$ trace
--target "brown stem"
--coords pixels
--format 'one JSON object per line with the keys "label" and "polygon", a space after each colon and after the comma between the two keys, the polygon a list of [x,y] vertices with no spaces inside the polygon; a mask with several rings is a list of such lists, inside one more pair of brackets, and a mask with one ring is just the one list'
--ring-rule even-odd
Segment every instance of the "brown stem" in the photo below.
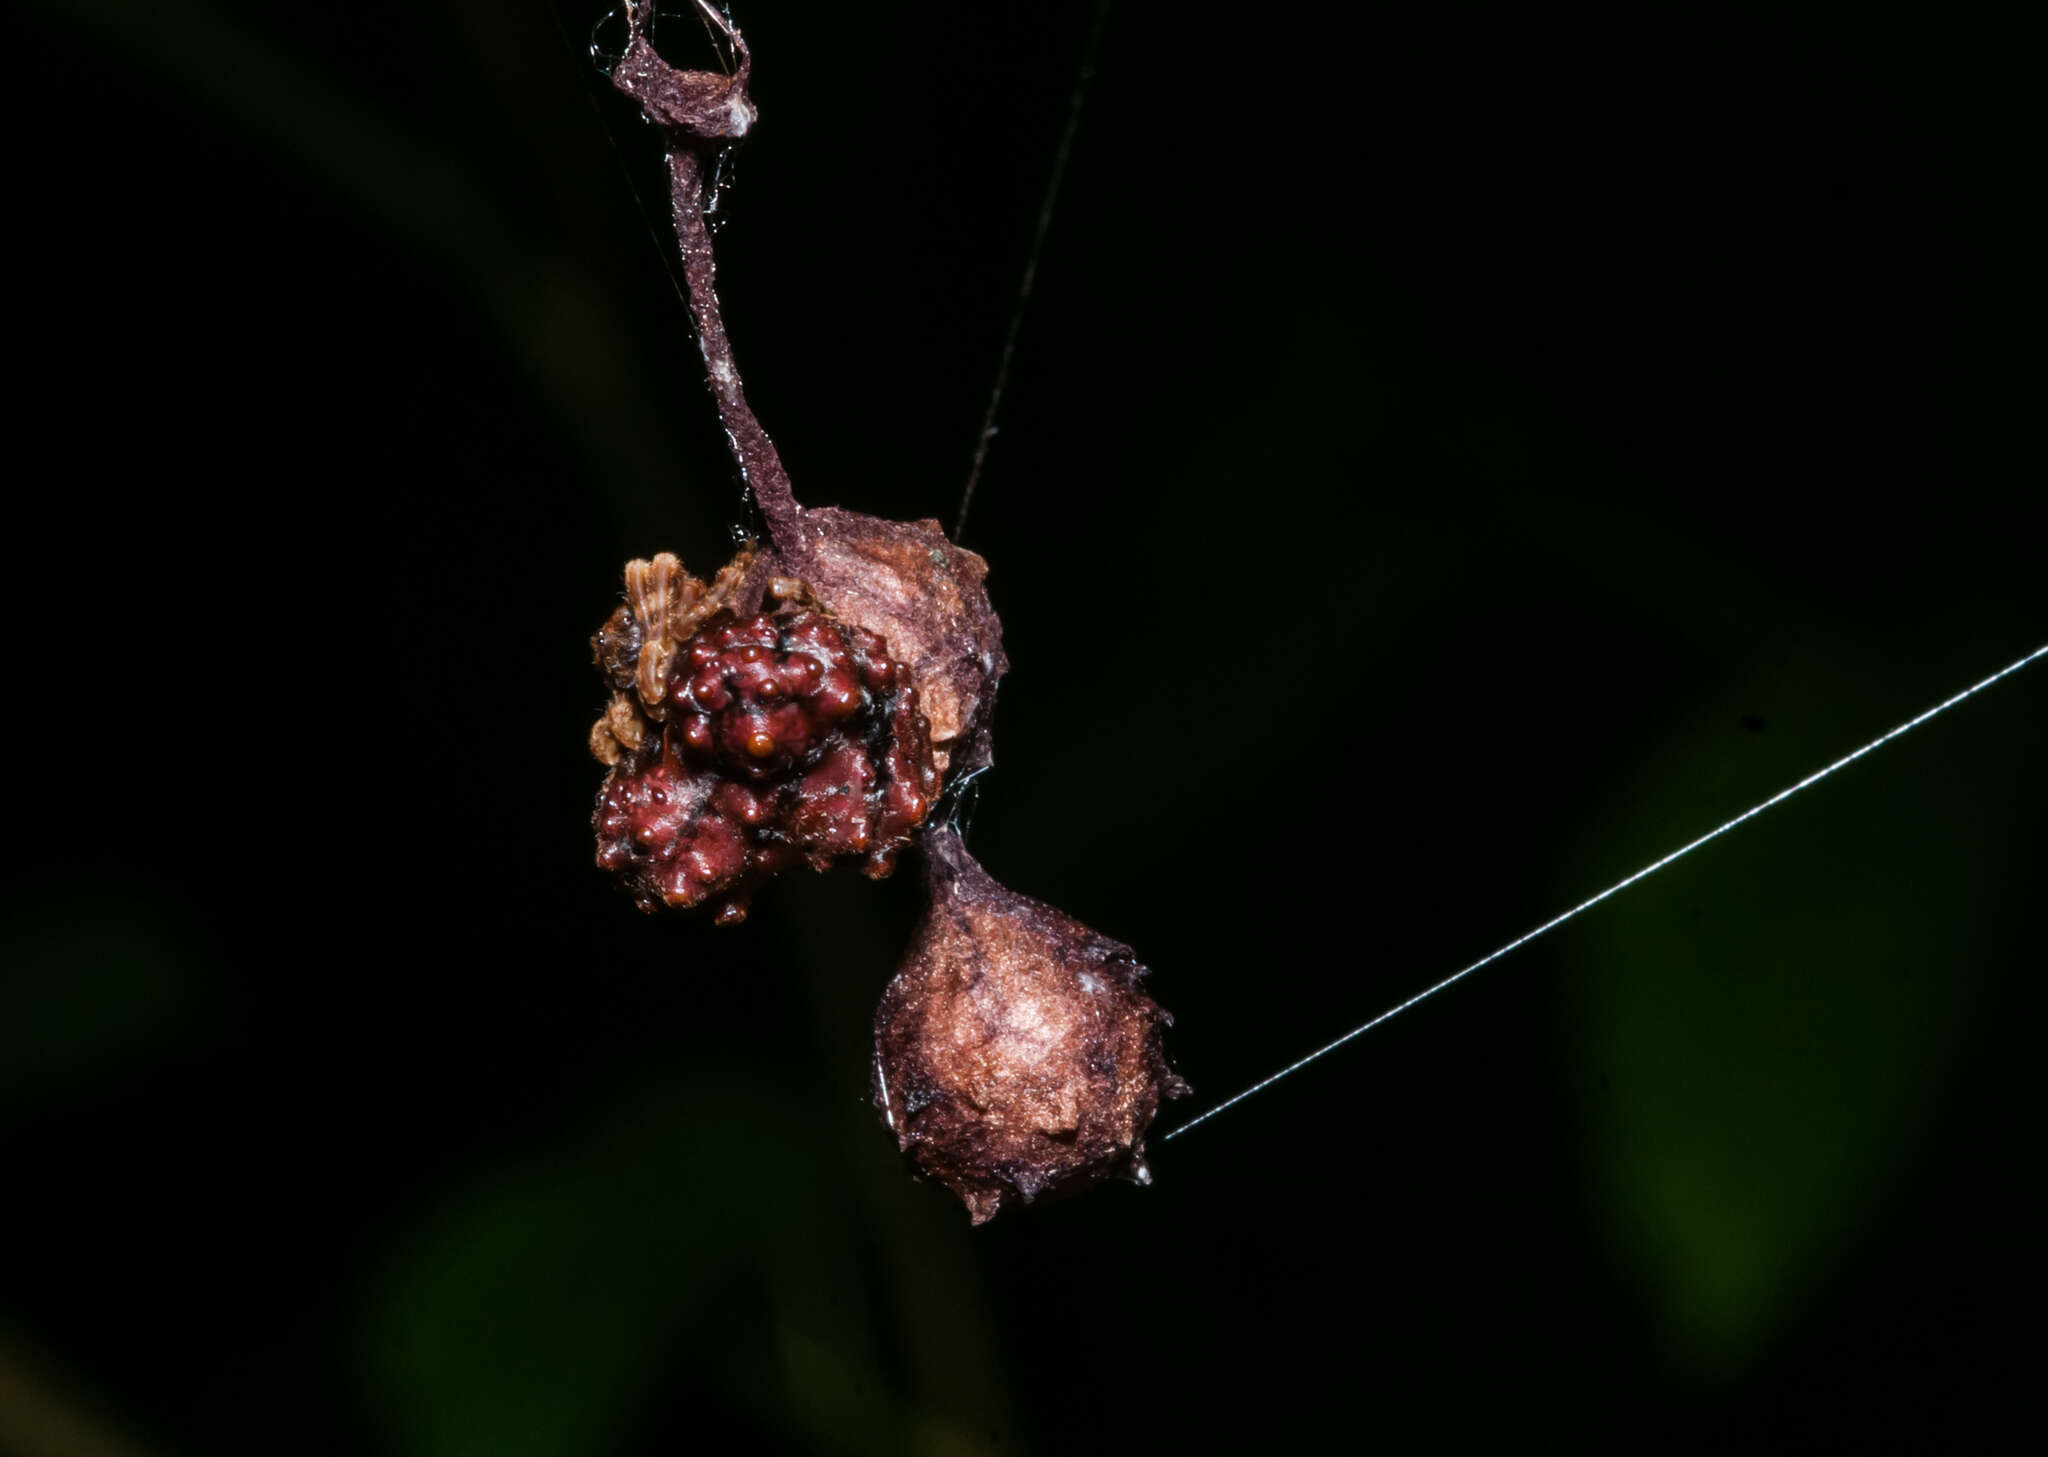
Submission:
{"label": "brown stem", "polygon": [[719,417],[742,479],[768,519],[768,533],[782,555],[802,561],[810,556],[803,540],[802,511],[773,443],[750,407],[719,310],[716,261],[711,254],[711,227],[705,226],[705,165],[695,151],[679,148],[668,154],[668,174],[676,202],[676,244],[682,248],[682,279],[690,291],[690,318],[696,319],[696,341],[705,353],[705,375],[711,379],[711,397],[719,403]]}
{"label": "brown stem", "polygon": [[734,50],[735,67],[730,74],[681,70],[666,63],[654,49],[650,35],[654,9],[653,0],[626,0],[630,42],[610,74],[615,88],[636,100],[667,141],[674,220],[691,309],[716,404],[740,473],[759,505],[778,553],[800,566],[812,558],[801,523],[802,512],[773,444],[748,405],[719,309],[711,235],[705,221],[704,157],[740,140],[751,127],[757,114],[746,92],[752,62],[741,33],[708,0],[697,0],[704,19],[722,31]]}
{"label": "brown stem", "polygon": [[800,562],[809,557],[800,521],[802,509],[771,440],[746,402],[743,385],[722,320],[715,288],[715,263],[711,234],[703,216],[703,160],[692,147],[676,147],[667,157],[672,186],[674,220],[687,290],[710,385],[734,457],[763,514],[778,553]]}

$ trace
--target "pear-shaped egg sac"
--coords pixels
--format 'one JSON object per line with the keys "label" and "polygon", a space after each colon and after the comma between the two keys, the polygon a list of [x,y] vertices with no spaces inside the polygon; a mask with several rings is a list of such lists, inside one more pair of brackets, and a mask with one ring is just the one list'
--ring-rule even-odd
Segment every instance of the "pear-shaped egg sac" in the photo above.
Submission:
{"label": "pear-shaped egg sac", "polygon": [[979,867],[951,827],[938,827],[924,837],[930,905],[901,968],[883,994],[875,1022],[874,1096],[886,1124],[917,1170],[958,1195],[976,1225],[991,1219],[1010,1201],[1030,1202],[1118,1177],[1148,1183],[1143,1138],[1162,1101],[1189,1091],[1164,1058],[1163,1035],[1172,1017],[1139,989],[1146,972],[1130,950],[1049,906],[1006,890]]}
{"label": "pear-shaped egg sac", "polygon": [[[857,858],[870,876],[885,876],[937,801],[939,777],[916,687],[881,637],[792,599],[772,610],[737,617],[718,610],[681,640],[658,632],[633,626],[641,616],[658,621],[659,611],[617,614],[594,643],[599,662],[619,692],[593,731],[593,749],[610,766],[593,816],[600,868],[608,869],[644,910],[714,903],[721,924],[743,919],[755,888],[779,871],[803,862],[823,870],[842,857]],[[782,584],[793,599],[804,596],[797,584]],[[701,599],[671,590],[669,600]]]}

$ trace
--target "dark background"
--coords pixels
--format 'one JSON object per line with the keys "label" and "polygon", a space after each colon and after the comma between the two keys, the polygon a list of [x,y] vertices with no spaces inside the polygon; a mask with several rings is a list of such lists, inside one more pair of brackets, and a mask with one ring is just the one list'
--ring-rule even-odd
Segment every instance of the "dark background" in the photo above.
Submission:
{"label": "dark background", "polygon": [[[970,1228],[944,1192],[911,1182],[866,1104],[866,1023],[918,907],[914,879],[790,878],[737,930],[637,914],[590,866],[589,647],[627,557],[669,548],[708,571],[742,510],[666,259],[657,145],[582,53],[600,5],[166,3],[34,9],[16,37],[14,442],[15,868],[0,898],[0,1448],[31,1453],[1047,1452],[1105,1447],[1726,1439],[1819,1424],[1836,1436],[2024,1412],[2042,1273],[2040,845],[2048,669],[2038,666],[1155,1155],[1156,1178]],[[1117,3],[966,544],[987,555],[1013,661],[972,843],[992,872],[1140,949],[1196,1094],[1182,1120],[2042,642],[2039,141],[2027,122],[2036,53],[1995,5],[1399,6],[1314,10]],[[751,393],[808,502],[951,520],[1092,4],[748,4],[762,124],[736,160],[719,247],[728,320]],[[679,9],[666,52],[709,57]]]}

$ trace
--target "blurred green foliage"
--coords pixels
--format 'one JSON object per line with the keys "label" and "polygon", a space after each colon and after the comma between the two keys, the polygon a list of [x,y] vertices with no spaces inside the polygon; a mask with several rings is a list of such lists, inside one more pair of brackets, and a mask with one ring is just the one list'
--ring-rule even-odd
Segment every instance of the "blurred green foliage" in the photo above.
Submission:
{"label": "blurred green foliage", "polygon": [[[1952,930],[2013,912],[1979,898],[1984,856],[1961,777],[1942,772],[1940,744],[1914,745],[1915,762],[1861,765],[1854,784],[1817,787],[1808,799],[1695,854],[1699,863],[1633,888],[1581,930],[1584,1058],[1602,1074],[1591,1109],[1598,1202],[1617,1244],[1640,1270],[1675,1344],[1708,1373],[1724,1378],[1754,1359],[1862,1253],[1862,1231],[1915,1168],[1938,1107],[1954,1029],[1978,988]],[[1834,666],[1846,643],[1834,651],[1786,660],[1736,690],[1755,711],[1659,749],[1653,771],[1604,804],[1603,819],[1706,828],[1854,746],[1896,702]],[[1611,857],[1573,859],[1577,885],[1595,885]]]}
{"label": "blurred green foliage", "polygon": [[[561,1457],[613,1448],[626,1434],[619,1425],[679,1384],[695,1401],[724,1406],[827,1452],[904,1451],[911,1414],[892,1409],[886,1384],[864,1358],[880,1344],[865,1318],[848,1231],[831,1228],[816,1187],[823,1174],[819,1147],[790,1112],[713,1090],[657,1090],[578,1136],[460,1194],[428,1221],[426,1233],[386,1285],[366,1332],[376,1386],[391,1398],[398,1447],[433,1457]],[[744,1189],[720,1173],[749,1169]]]}

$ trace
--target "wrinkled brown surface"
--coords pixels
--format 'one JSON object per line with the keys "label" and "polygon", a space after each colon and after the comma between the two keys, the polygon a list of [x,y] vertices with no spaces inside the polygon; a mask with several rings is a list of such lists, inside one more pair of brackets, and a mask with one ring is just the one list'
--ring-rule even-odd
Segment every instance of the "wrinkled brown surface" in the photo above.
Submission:
{"label": "wrinkled brown surface", "polygon": [[922,1173],[944,1184],[964,1202],[975,1224],[986,1222],[1012,1198],[1028,1202],[1118,1176],[1148,1183],[1142,1139],[1162,1100],[1188,1091],[1166,1063],[1162,1042],[1170,1016],[1139,989],[1145,971],[1128,947],[1100,935],[1054,908],[1003,889],[970,857],[951,827],[925,835],[931,905],[901,969],[883,995],[875,1023],[875,1099],[900,1146]]}
{"label": "wrinkled brown surface", "polygon": [[988,563],[977,554],[951,544],[935,519],[898,523],[833,507],[801,511],[806,550],[801,569],[818,601],[842,619],[882,636],[895,656],[909,665],[929,723],[935,758],[943,776],[973,772],[990,763],[989,725],[997,683],[1008,664],[1001,645],[1001,628],[984,589]]}

